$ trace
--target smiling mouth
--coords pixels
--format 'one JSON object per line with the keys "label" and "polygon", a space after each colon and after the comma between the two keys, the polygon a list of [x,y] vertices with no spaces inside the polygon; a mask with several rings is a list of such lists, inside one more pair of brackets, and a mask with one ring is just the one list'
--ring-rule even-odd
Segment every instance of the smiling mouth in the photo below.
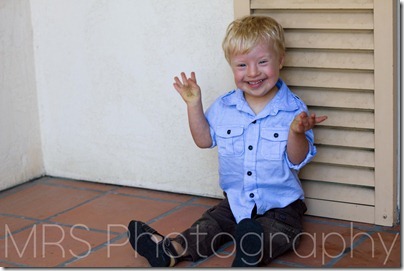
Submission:
{"label": "smiling mouth", "polygon": [[259,80],[257,81],[250,81],[247,83],[251,86],[255,86],[260,84],[265,80]]}

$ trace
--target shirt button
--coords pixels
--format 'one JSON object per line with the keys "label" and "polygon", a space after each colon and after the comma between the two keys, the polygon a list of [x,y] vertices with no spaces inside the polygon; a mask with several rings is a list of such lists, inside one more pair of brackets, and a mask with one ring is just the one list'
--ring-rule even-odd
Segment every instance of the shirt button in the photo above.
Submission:
{"label": "shirt button", "polygon": [[253,146],[250,145],[248,148],[249,150],[253,150]]}
{"label": "shirt button", "polygon": [[247,173],[248,176],[251,176],[252,174],[251,170],[250,172],[249,170]]}
{"label": "shirt button", "polygon": [[251,123],[256,124],[257,121],[255,120]]}
{"label": "shirt button", "polygon": [[279,134],[278,133],[274,133],[274,137],[277,138],[278,138]]}
{"label": "shirt button", "polygon": [[254,196],[254,193],[250,193],[249,196],[250,198],[254,198],[255,194]]}
{"label": "shirt button", "polygon": [[231,134],[231,130],[227,130],[227,134],[231,135],[229,134]]}

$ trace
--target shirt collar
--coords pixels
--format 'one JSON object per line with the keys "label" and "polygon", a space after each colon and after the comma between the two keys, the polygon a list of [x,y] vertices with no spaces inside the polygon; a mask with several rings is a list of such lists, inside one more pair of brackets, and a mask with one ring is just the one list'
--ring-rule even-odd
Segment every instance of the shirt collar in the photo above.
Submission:
{"label": "shirt collar", "polygon": [[[279,78],[277,84],[276,84],[279,90],[275,96],[259,114],[257,117],[265,117],[269,115],[276,115],[280,111],[294,111],[298,109],[298,106],[295,100],[295,97],[289,89],[282,79]],[[230,92],[224,96],[222,98],[223,103],[230,106],[235,106],[240,111],[245,112],[249,114],[255,115],[249,106],[244,97],[243,90],[237,89]]]}

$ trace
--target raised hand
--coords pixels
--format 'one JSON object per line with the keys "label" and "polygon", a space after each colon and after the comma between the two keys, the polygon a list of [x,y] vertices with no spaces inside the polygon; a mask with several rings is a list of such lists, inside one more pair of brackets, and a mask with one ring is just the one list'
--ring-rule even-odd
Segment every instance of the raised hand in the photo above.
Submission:
{"label": "raised hand", "polygon": [[187,78],[186,74],[182,71],[181,76],[182,81],[177,77],[174,78],[174,82],[175,81],[173,85],[176,90],[181,96],[185,102],[189,105],[193,105],[201,102],[201,91],[199,86],[197,83],[196,77],[194,72],[191,72],[191,77]]}
{"label": "raised hand", "polygon": [[309,116],[308,116],[306,112],[303,112],[298,115],[295,118],[292,123],[290,127],[290,130],[295,133],[300,134],[304,133],[309,130],[313,128],[314,128],[314,126],[326,120],[328,116],[323,116],[317,117],[314,113]]}
{"label": "raised hand", "polygon": [[177,77],[174,78],[175,81],[173,85],[174,87],[181,96],[187,105],[188,117],[189,124],[192,136],[196,145],[201,148],[208,148],[212,145],[212,141],[210,133],[210,128],[208,123],[204,114],[203,107],[201,99],[201,91],[199,85],[197,84],[196,77],[194,72],[191,73],[191,77],[187,78],[186,74],[182,71],[181,76],[182,81]]}
{"label": "raised hand", "polygon": [[313,128],[317,124],[322,122],[326,120],[328,116],[322,116],[318,117],[314,114],[308,115],[305,111],[297,115],[291,124],[288,137],[287,152],[289,159],[293,164],[297,165],[301,163],[305,158],[309,150],[309,143],[305,136],[305,132]]}

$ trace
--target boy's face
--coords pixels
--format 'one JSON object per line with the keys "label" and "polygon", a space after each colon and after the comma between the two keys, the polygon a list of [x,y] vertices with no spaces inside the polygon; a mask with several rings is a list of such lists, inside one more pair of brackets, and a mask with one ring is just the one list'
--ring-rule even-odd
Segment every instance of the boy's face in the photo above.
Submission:
{"label": "boy's face", "polygon": [[234,76],[236,86],[243,91],[246,99],[267,98],[272,97],[273,93],[272,89],[274,89],[279,77],[279,73],[284,61],[284,56],[279,56],[275,50],[272,42],[269,44],[261,42],[248,53],[230,56],[230,63]]}

